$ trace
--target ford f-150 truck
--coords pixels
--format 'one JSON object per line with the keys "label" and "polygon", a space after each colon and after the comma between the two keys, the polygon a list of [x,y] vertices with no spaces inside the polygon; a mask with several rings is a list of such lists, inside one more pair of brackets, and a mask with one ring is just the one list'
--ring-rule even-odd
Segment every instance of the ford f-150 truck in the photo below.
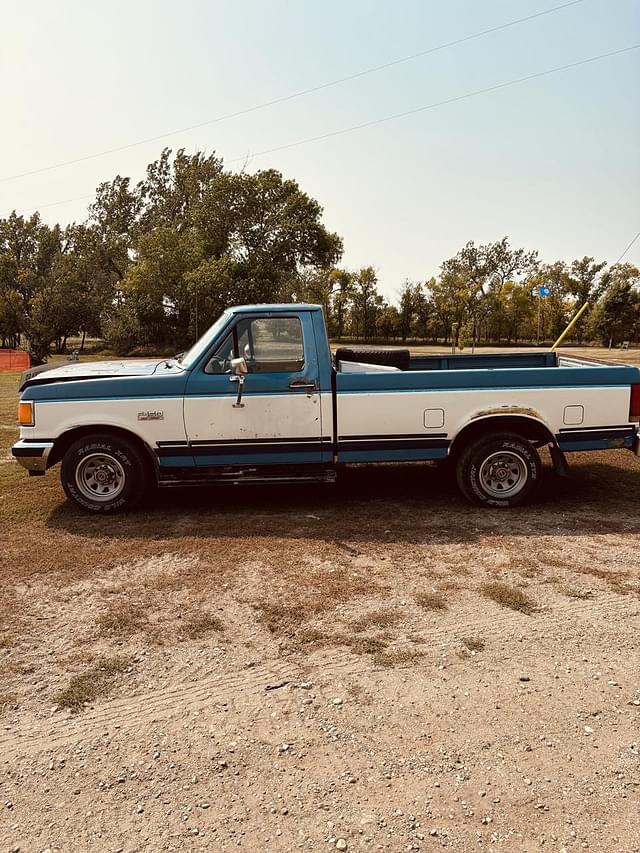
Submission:
{"label": "ford f-150 truck", "polygon": [[23,377],[19,406],[20,438],[11,452],[33,476],[61,462],[61,478],[66,495],[86,510],[105,513],[133,508],[150,484],[332,481],[344,463],[402,463],[451,458],[461,492],[471,501],[490,507],[510,507],[532,499],[543,477],[539,448],[549,446],[554,465],[562,474],[566,468],[565,452],[625,448],[639,454],[640,368],[567,357],[548,352],[410,357],[409,350],[330,350],[322,309],[315,304],[245,305],[228,310],[189,351],[173,359],[71,364]]}

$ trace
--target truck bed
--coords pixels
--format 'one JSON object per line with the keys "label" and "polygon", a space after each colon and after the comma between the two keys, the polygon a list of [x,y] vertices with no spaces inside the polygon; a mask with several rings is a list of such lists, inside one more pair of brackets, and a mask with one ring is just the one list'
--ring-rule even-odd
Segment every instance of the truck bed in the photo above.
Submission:
{"label": "truck bed", "polygon": [[335,377],[339,459],[346,462],[432,458],[442,458],[447,455],[453,442],[469,424],[506,416],[526,418],[546,426],[548,437],[562,450],[604,449],[608,447],[632,447],[635,439],[635,426],[629,422],[630,386],[638,382],[639,370],[632,366],[558,356],[555,352],[424,356],[411,357],[408,370],[383,369],[359,363],[357,372],[338,370]]}

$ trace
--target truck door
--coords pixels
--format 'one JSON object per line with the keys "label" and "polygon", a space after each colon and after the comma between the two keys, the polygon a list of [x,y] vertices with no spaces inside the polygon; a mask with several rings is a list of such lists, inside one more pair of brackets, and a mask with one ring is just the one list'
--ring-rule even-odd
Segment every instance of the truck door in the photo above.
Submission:
{"label": "truck door", "polygon": [[[225,335],[193,370],[186,386],[184,405],[185,428],[195,464],[199,466],[251,466],[320,463],[331,459],[331,443],[329,438],[323,439],[318,363],[311,312],[279,313],[266,311],[262,313],[239,314]],[[241,405],[237,405],[238,383],[231,372],[231,358],[245,357],[248,370],[244,383]]]}

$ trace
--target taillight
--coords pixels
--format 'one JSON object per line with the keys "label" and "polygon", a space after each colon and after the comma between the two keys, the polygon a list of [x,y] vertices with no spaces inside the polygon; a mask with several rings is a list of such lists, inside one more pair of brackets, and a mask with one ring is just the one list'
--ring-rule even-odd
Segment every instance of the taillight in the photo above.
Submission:
{"label": "taillight", "polygon": [[630,410],[630,420],[636,421],[640,421],[640,384],[633,384],[631,387]]}

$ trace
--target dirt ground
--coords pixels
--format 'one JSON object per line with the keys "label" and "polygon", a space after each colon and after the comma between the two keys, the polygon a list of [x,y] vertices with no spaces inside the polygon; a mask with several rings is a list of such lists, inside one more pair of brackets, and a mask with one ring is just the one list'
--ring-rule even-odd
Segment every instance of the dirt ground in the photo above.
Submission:
{"label": "dirt ground", "polygon": [[16,377],[0,375],[0,851],[333,851],[476,850],[631,853],[640,849],[640,460],[625,451],[572,455],[572,479],[560,481],[548,466],[542,492],[536,505],[506,513],[472,508],[459,497],[446,469],[428,465],[351,469],[334,488],[164,490],[133,515],[101,519],[86,516],[66,502],[56,472],[31,480],[7,455],[15,436]]}

